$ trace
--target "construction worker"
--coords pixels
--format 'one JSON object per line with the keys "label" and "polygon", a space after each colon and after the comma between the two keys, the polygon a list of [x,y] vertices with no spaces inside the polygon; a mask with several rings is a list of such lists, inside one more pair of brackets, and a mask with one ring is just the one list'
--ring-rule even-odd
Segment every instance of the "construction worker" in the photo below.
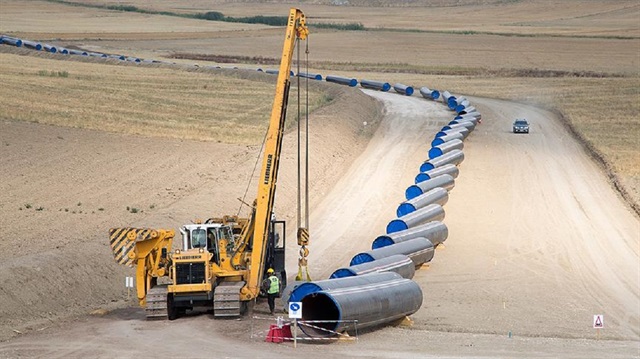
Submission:
{"label": "construction worker", "polygon": [[280,289],[280,283],[279,278],[275,274],[274,268],[270,268],[266,271],[268,276],[265,280],[265,285],[267,293],[269,308],[272,315],[274,314],[275,306],[275,298],[279,295]]}

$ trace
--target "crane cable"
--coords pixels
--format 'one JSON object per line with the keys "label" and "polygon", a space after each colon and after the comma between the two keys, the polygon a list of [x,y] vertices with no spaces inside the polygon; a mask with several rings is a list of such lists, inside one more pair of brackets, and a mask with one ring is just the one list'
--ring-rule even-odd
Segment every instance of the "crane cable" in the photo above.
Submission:
{"label": "crane cable", "polygon": [[297,108],[298,112],[297,114],[298,152],[297,156],[298,168],[298,202],[297,200],[298,225],[297,240],[300,247],[298,265],[298,272],[295,279],[299,281],[304,279],[311,282],[307,264],[309,237],[309,171],[308,167],[309,163],[309,119],[308,56],[309,52],[308,39],[305,42],[305,69],[307,76],[305,76],[305,137],[304,141],[305,149],[305,158],[304,167],[305,171],[304,178],[304,202],[305,206],[304,215],[304,223],[302,217],[302,188],[301,139],[301,109],[300,105],[301,101],[300,60],[300,52],[299,39],[297,39],[298,43],[297,50],[297,95],[298,99]]}

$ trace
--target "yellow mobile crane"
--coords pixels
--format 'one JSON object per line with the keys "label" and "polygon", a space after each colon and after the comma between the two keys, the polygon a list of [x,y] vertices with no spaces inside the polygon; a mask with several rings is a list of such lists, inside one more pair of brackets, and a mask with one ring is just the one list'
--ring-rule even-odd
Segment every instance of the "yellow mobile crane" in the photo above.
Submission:
{"label": "yellow mobile crane", "polygon": [[[127,228],[111,228],[110,233],[111,248],[118,263],[136,267],[136,292],[140,305],[146,308],[147,318],[167,318],[171,320],[188,310],[198,306],[212,309],[216,317],[241,315],[246,309],[249,302],[259,296],[263,276],[268,268],[274,268],[282,283],[286,285],[286,274],[284,264],[285,225],[283,221],[272,220],[273,209],[290,84],[290,72],[295,44],[297,39],[305,40],[308,34],[304,15],[301,10],[293,8],[290,11],[276,87],[276,91],[267,134],[257,195],[250,218],[231,216],[210,219],[203,223],[188,224],[181,227],[182,247],[171,252],[175,232],[171,230]],[[308,232],[306,228],[300,228],[298,241],[302,248],[301,253],[307,254]],[[158,279],[168,277],[169,284],[160,284]]]}

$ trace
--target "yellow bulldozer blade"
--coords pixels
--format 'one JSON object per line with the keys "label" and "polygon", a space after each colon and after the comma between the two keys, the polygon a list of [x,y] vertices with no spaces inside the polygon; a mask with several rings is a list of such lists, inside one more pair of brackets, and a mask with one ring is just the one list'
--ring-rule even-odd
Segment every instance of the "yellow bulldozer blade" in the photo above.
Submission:
{"label": "yellow bulldozer blade", "polygon": [[129,252],[134,249],[136,241],[142,241],[150,239],[156,236],[153,229],[144,229],[127,227],[125,228],[112,228],[109,230],[110,240],[110,244],[116,263],[133,267],[133,256],[129,256]]}

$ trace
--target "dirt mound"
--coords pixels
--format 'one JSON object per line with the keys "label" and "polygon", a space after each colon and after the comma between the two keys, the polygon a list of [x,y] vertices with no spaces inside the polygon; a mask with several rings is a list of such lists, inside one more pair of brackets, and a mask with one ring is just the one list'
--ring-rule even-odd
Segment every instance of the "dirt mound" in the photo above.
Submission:
{"label": "dirt mound", "polygon": [[[5,120],[0,123],[0,143],[4,152],[0,161],[4,170],[0,174],[0,224],[4,231],[0,247],[0,293],[1,341],[16,334],[11,330],[28,331],[61,317],[87,313],[96,308],[123,304],[120,300],[126,297],[123,276],[133,275],[133,270],[115,265],[107,241],[107,229],[116,226],[143,226],[173,228],[197,218],[238,212],[238,199],[244,193],[259,147],[117,135],[99,132],[15,122]],[[312,197],[315,202],[342,174],[368,141],[371,132],[362,128],[365,120],[373,130],[380,117],[380,105],[357,90],[333,87],[331,104],[311,114],[311,173]],[[295,130],[285,136],[276,212],[281,218],[292,219],[295,212]],[[249,201],[256,194],[253,181],[249,189]]]}

